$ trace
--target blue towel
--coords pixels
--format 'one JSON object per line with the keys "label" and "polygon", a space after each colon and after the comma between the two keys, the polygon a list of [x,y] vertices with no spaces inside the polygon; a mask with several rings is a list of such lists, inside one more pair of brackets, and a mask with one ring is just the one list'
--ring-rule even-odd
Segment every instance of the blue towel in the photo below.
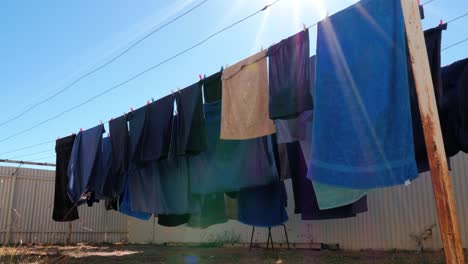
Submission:
{"label": "blue towel", "polygon": [[364,0],[326,19],[318,24],[316,81],[314,99],[314,115],[312,153],[308,174],[309,178],[320,183],[344,187],[364,189],[397,185],[418,176],[414,155],[406,57],[406,43],[401,4],[399,0]]}
{"label": "blue towel", "polygon": [[98,156],[101,152],[102,148],[102,134],[104,133],[104,129],[103,125],[99,125],[92,128],[78,133],[74,142],[68,168],[68,174],[69,180],[67,188],[67,191],[71,201],[75,203],[78,202],[83,194],[88,191],[90,177],[92,176]]}

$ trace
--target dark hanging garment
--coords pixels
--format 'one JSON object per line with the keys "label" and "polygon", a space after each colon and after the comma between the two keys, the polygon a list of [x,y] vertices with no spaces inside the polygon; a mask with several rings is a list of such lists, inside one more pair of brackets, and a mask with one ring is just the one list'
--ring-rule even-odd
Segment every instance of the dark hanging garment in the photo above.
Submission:
{"label": "dark hanging garment", "polygon": [[107,138],[102,139],[102,143],[101,147],[98,151],[98,153],[92,175],[90,178],[89,186],[89,190],[91,193],[91,198],[88,198],[88,205],[92,205],[92,203],[101,200],[107,200],[108,198],[104,193],[104,186],[110,171],[111,155],[111,146],[109,137],[105,137]]}
{"label": "dark hanging garment", "polygon": [[[410,95],[413,131],[413,135],[415,154],[419,174],[428,171],[429,171],[429,166],[427,153],[423,130],[414,80],[410,58],[408,56],[408,76],[410,88]],[[425,40],[429,62],[434,89],[438,109],[440,109],[440,101],[444,96],[441,78],[441,43],[443,27],[440,26],[424,31]],[[445,146],[450,148],[450,132],[443,126],[444,121],[441,114],[440,118],[444,141]]]}
{"label": "dark hanging garment", "polygon": [[222,98],[222,81],[221,77],[223,72],[219,72],[214,74],[210,76],[205,78],[201,81],[203,85],[203,91],[205,102],[206,103],[210,103],[220,101]]}
{"label": "dark hanging garment", "polygon": [[75,134],[67,137],[63,138],[57,140],[55,149],[56,153],[55,189],[53,214],[52,219],[59,222],[73,221],[79,218],[77,207],[74,204],[70,199],[67,192],[68,179],[67,172],[72,150],[73,146],[73,143],[75,139]]}
{"label": "dark hanging garment", "polygon": [[202,88],[200,81],[178,92],[175,97],[176,101],[178,116],[178,129],[174,133],[176,134],[175,141],[177,155],[194,155],[204,151],[206,147],[205,138],[205,128],[203,108]]}
{"label": "dark hanging garment", "polygon": [[212,194],[200,195],[194,195],[194,199],[198,199],[201,205],[201,209],[200,213],[190,215],[190,218],[188,224],[189,227],[200,228],[206,228],[213,225],[227,222],[226,210],[225,205],[224,197],[224,193],[210,193]]}
{"label": "dark hanging garment", "polygon": [[107,178],[105,186],[105,194],[112,199],[117,199],[119,195],[123,192],[127,174],[128,170],[128,165],[130,160],[129,145],[129,135],[126,115],[110,120],[109,124],[111,149],[111,171]]}
{"label": "dark hanging garment", "polygon": [[443,97],[440,103],[441,110],[440,111],[443,133],[446,132],[448,136],[448,142],[444,141],[446,145],[446,152],[449,157],[453,156],[462,150],[466,153],[468,150],[468,58],[453,63],[442,68],[443,90]]}
{"label": "dark hanging garment", "polygon": [[220,140],[221,102],[217,102],[204,104],[206,140],[207,147],[206,151],[197,156],[189,157],[191,193],[204,194],[223,192],[233,192],[238,191],[242,188],[266,185],[277,179],[277,173],[271,169],[272,158],[267,148],[267,141],[268,137],[264,137],[246,140]]}
{"label": "dark hanging garment", "polygon": [[145,162],[167,158],[171,141],[173,119],[174,107],[174,96],[172,95],[167,96],[152,103],[148,106],[147,115],[142,133],[141,145],[138,146],[137,151],[140,155],[140,159]]}
{"label": "dark hanging garment", "polygon": [[[418,173],[415,158],[408,81],[406,45],[406,38],[401,3],[397,1],[379,0],[363,0],[329,17],[318,24],[316,65],[316,79],[314,95],[314,113],[312,147],[312,158],[309,162],[308,178],[319,183],[354,189],[365,189],[387,187],[405,183],[417,177]],[[363,51],[373,55],[363,57]]]}
{"label": "dark hanging garment", "polygon": [[78,133],[77,137],[75,139],[68,169],[68,175],[69,179],[67,191],[72,202],[79,202],[81,198],[89,189],[90,178],[96,173],[98,173],[97,169],[101,164],[96,161],[102,153],[102,135],[104,132],[104,127],[102,124],[92,128]]}
{"label": "dark hanging garment", "polygon": [[319,220],[352,217],[359,213],[367,212],[367,203],[366,196],[351,204],[331,209],[320,210],[312,182],[306,177],[307,171],[307,166],[299,143],[297,142],[286,144],[287,146],[288,155],[290,159],[292,183],[295,207],[293,211],[297,214],[302,214],[302,220]]}
{"label": "dark hanging garment", "polygon": [[[130,127],[129,135],[130,149],[130,159],[127,179],[125,185],[124,193],[122,196],[119,211],[127,215],[143,220],[147,220],[151,217],[151,213],[139,211],[134,209],[134,203],[141,204],[146,200],[145,194],[146,195],[154,192],[153,185],[146,184],[140,180],[147,177],[141,177],[141,173],[147,172],[147,171],[151,172],[152,167],[144,167],[144,165],[138,157],[140,156],[137,151],[138,147],[141,143],[141,137],[146,117],[148,107],[146,106],[134,111],[128,115]],[[148,189],[143,189],[140,187],[145,187]]]}
{"label": "dark hanging garment", "polygon": [[287,202],[286,193],[283,181],[277,181],[269,185],[251,188],[247,188],[240,191],[238,195],[238,221],[248,225],[260,227],[271,227],[281,225],[289,219],[285,207]]}
{"label": "dark hanging garment", "polygon": [[176,227],[188,223],[190,216],[189,214],[185,214],[183,215],[158,215],[158,224],[162,226],[169,227]]}
{"label": "dark hanging garment", "polygon": [[288,119],[296,117],[302,112],[313,109],[313,102],[311,94],[309,90],[310,83],[309,44],[309,34],[308,30],[304,30],[295,35],[283,40],[279,43],[274,45],[268,49],[269,65],[269,113],[270,119]]}

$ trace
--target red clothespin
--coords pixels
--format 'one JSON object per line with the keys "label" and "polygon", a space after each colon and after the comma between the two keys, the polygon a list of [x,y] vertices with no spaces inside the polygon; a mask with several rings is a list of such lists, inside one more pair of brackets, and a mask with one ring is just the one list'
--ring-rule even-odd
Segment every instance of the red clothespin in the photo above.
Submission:
{"label": "red clothespin", "polygon": [[80,128],[80,132],[83,132],[83,130],[84,129]]}
{"label": "red clothespin", "polygon": [[200,80],[204,79],[202,78],[202,74],[199,74],[199,80]]}
{"label": "red clothespin", "polygon": [[146,104],[147,103],[148,106],[150,104],[150,100],[147,100]]}
{"label": "red clothespin", "polygon": [[442,26],[444,24],[442,19],[440,19],[440,24],[438,25]]}
{"label": "red clothespin", "polygon": [[131,106],[130,109],[131,113],[135,112],[134,111],[134,110]]}
{"label": "red clothespin", "polygon": [[418,5],[420,6],[421,5],[421,1],[419,0],[418,1]]}

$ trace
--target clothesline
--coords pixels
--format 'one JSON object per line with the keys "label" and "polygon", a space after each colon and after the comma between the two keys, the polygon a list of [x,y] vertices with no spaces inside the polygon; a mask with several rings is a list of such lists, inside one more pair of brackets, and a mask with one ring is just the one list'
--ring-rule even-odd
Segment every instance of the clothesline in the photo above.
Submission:
{"label": "clothesline", "polygon": [[[78,105],[69,109],[36,125],[32,127],[10,136],[1,140],[0,139],[0,143],[14,137],[29,131],[33,129],[59,117],[99,97],[110,91],[119,87],[135,79],[153,68],[150,68],[143,72],[122,83],[107,90],[102,93],[97,95]],[[45,141],[46,142],[39,143],[5,152],[1,153],[0,154],[1,155],[9,154],[23,150],[28,149],[47,144],[55,143],[55,140]],[[266,8],[264,7],[263,9],[256,12],[247,17],[240,20],[223,29],[212,35],[212,37],[226,30],[260,12]],[[445,24],[452,23],[468,15],[468,12],[449,20]],[[441,51],[444,51],[462,43],[468,41],[468,38],[461,41],[446,47],[442,48]],[[317,22],[307,27],[309,29],[317,25],[319,23]],[[275,4],[278,0],[267,6]],[[109,122],[108,121],[102,122],[106,124]],[[432,1],[430,1],[423,4],[424,5]],[[206,39],[203,41],[207,41],[210,37]],[[155,66],[161,65],[162,63]],[[198,43],[201,45],[201,42]],[[178,54],[181,55],[181,53]]]}

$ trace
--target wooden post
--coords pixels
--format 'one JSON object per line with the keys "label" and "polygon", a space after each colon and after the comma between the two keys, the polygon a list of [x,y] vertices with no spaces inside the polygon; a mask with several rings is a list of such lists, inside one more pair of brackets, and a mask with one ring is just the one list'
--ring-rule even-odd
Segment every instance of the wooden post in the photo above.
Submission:
{"label": "wooden post", "polygon": [[440,230],[446,259],[446,263],[465,263],[458,223],[455,203],[450,175],[449,174],[438,113],[430,69],[420,17],[418,4],[416,0],[401,0],[406,30],[406,34],[413,72],[421,117],[429,161],[434,194],[437,210]]}

